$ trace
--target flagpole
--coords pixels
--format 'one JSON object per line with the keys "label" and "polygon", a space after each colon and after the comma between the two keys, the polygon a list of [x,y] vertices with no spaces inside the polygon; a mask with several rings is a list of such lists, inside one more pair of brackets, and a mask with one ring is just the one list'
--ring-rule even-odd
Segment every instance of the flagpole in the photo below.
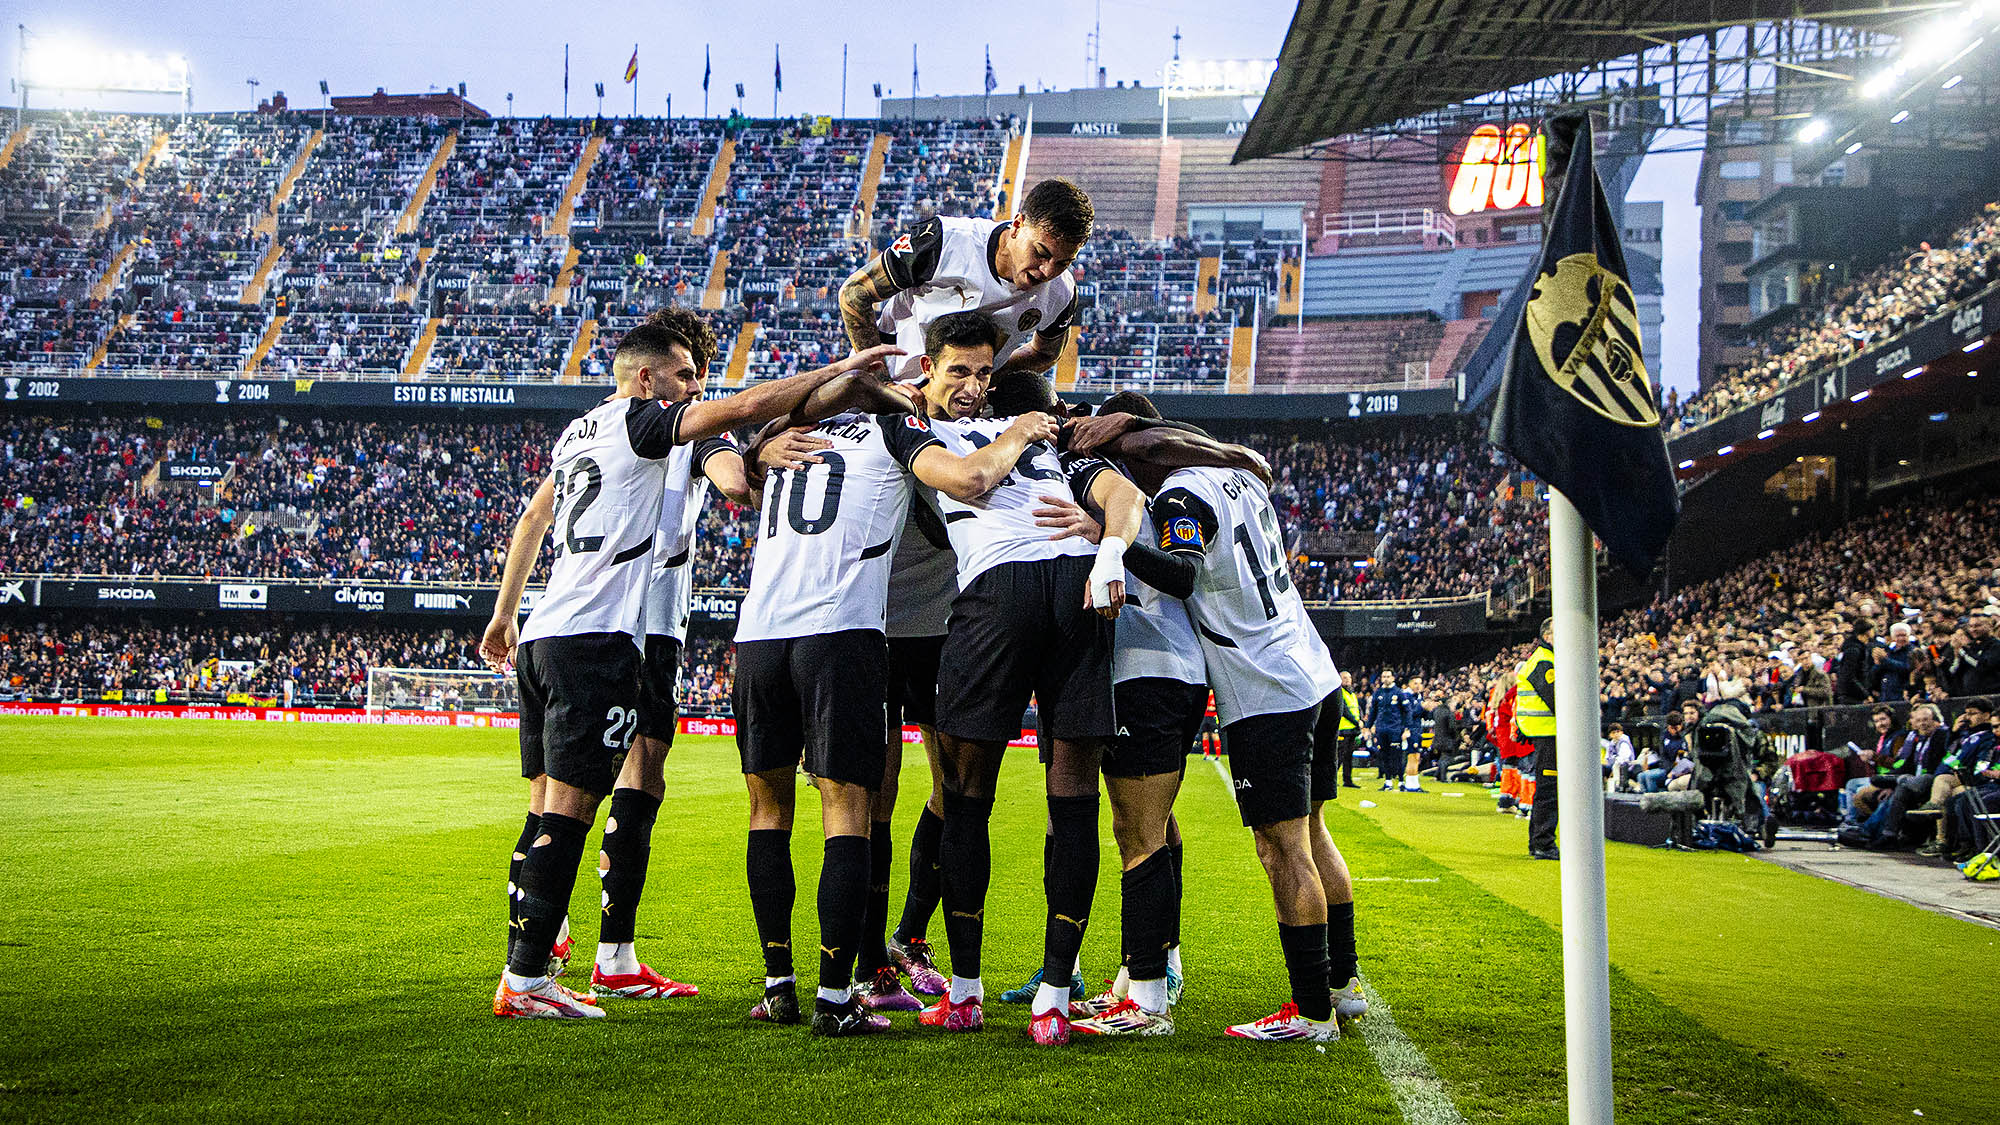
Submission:
{"label": "flagpole", "polygon": [[1576,508],[1562,493],[1550,488],[1549,505],[1557,758],[1558,818],[1561,834],[1560,884],[1569,1125],[1612,1125],[1613,1099],[1603,804],[1598,728],[1600,724],[1596,566],[1592,535]]}
{"label": "flagpole", "polygon": [[[1603,801],[1601,774],[1596,560],[1593,534],[1570,498],[1551,486],[1549,493],[1552,641],[1556,658],[1552,679],[1555,692],[1557,817],[1561,839],[1560,873],[1568,1125],[1612,1125],[1614,1112],[1609,990],[1609,963]],[[1591,144],[1588,122],[1564,140],[1552,135],[1544,150],[1544,183],[1565,183],[1574,144]],[[1545,251],[1561,190],[1545,193],[1543,217]]]}

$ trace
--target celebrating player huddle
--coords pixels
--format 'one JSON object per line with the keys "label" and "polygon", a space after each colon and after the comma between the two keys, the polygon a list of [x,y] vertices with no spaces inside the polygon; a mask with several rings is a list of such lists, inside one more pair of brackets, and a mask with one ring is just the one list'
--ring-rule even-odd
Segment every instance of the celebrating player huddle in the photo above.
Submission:
{"label": "celebrating player huddle", "polygon": [[[1315,746],[1315,719],[1339,678],[1294,589],[1261,458],[1160,416],[1143,395],[1119,394],[1094,417],[1070,420],[1042,372],[1062,353],[1077,306],[1068,267],[1091,231],[1091,203],[1073,184],[1048,180],[1029,192],[1013,222],[934,218],[906,235],[842,286],[841,306],[856,353],[842,362],[711,401],[699,397],[715,338],[693,313],[665,310],[624,336],[613,362],[617,393],[563,431],[547,477],[517,527],[485,651],[517,668],[529,812],[510,865],[508,962],[493,1001],[496,1016],[598,1019],[598,995],[654,1000],[698,993],[638,961],[632,932],[675,723],[673,687],[686,627],[694,528],[708,487],[759,509],[757,546],[736,637],[735,714],[750,811],[746,872],[766,986],[750,1018],[840,1036],[888,1030],[890,1012],[919,1010],[919,1025],[964,1033],[984,1026],[984,921],[1002,757],[1034,700],[1046,787],[1043,966],[1022,990],[1036,1044],[1067,1044],[1073,1035],[1169,1035],[1180,990],[1181,840],[1171,809],[1212,688],[1241,813],[1273,889],[1291,997],[1274,1015],[1226,1029],[1238,1038],[1327,1040],[1366,1009],[1357,978],[1350,879],[1318,812],[1337,784],[1333,745]],[[820,956],[811,1008],[801,1006],[793,962],[791,833],[799,767],[819,790],[824,844],[817,904]],[[1121,861],[1121,971],[1104,995],[1084,997],[1078,956],[1097,888],[1101,776]],[[887,928],[891,830],[906,719],[922,732],[934,782],[911,842],[908,900],[893,934]],[[598,863],[604,913],[589,994],[559,984],[569,954],[566,909],[597,806],[611,797]],[[515,639],[516,608],[545,534],[557,547],[548,588]],[[926,931],[941,904],[951,975],[937,972]],[[758,431],[741,453],[725,431]]]}

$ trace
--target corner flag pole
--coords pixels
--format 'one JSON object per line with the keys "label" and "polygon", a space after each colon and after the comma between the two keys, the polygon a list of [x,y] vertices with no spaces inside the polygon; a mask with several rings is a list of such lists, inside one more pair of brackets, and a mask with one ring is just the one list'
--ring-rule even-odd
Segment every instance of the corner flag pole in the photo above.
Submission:
{"label": "corner flag pole", "polygon": [[1574,505],[1559,492],[1549,489],[1557,763],[1558,817],[1561,834],[1560,884],[1569,1125],[1612,1125],[1613,1101],[1603,803],[1599,742],[1597,582],[1592,534]]}

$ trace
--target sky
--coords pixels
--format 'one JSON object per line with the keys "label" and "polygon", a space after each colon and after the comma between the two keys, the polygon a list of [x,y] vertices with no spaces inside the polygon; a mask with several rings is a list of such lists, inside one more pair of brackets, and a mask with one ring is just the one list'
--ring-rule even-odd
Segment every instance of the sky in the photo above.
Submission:
{"label": "sky", "polygon": [[[873,111],[872,83],[899,97],[909,96],[912,45],[916,46],[920,94],[978,94],[989,47],[999,89],[1071,88],[1088,82],[1087,43],[1095,20],[1102,29],[1100,57],[1110,79],[1156,84],[1179,29],[1181,55],[1190,59],[1275,58],[1296,5],[1278,0],[1062,0],[1008,10],[975,5],[859,3],[848,0],[641,5],[575,0],[554,4],[513,0],[447,4],[428,0],[357,0],[296,8],[268,3],[190,3],[183,0],[19,0],[11,15],[38,39],[83,41],[111,49],[183,54],[190,63],[195,111],[244,110],[281,89],[298,109],[318,105],[321,78],[338,94],[421,92],[466,84],[468,99],[492,113],[507,112],[536,116],[563,112],[563,46],[569,46],[571,114],[595,112],[594,82],[604,81],[606,113],[632,113],[634,89],[620,82],[635,45],[639,51],[638,112],[684,114],[701,112],[704,48],[713,62],[709,110],[718,115],[731,107],[734,83],[745,83],[747,112],[771,113],[775,52],[784,65],[778,112],[838,114],[843,106],[842,51],[847,53],[846,112],[856,117]],[[1664,383],[1689,389],[1695,381],[1698,220],[1692,198],[1698,156],[1649,158],[1630,198],[1667,201]],[[35,104],[111,110],[172,110],[174,99],[131,95],[45,94]],[[15,78],[18,54],[0,50],[0,70]]]}

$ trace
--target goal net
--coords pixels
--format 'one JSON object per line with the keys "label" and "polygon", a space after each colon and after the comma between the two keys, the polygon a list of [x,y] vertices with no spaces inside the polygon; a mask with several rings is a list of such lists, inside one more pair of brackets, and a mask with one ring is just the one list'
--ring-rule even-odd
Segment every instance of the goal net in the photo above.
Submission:
{"label": "goal net", "polygon": [[424,712],[518,712],[517,681],[511,676],[487,671],[375,667],[369,669],[365,707],[369,721],[387,721],[397,713]]}

